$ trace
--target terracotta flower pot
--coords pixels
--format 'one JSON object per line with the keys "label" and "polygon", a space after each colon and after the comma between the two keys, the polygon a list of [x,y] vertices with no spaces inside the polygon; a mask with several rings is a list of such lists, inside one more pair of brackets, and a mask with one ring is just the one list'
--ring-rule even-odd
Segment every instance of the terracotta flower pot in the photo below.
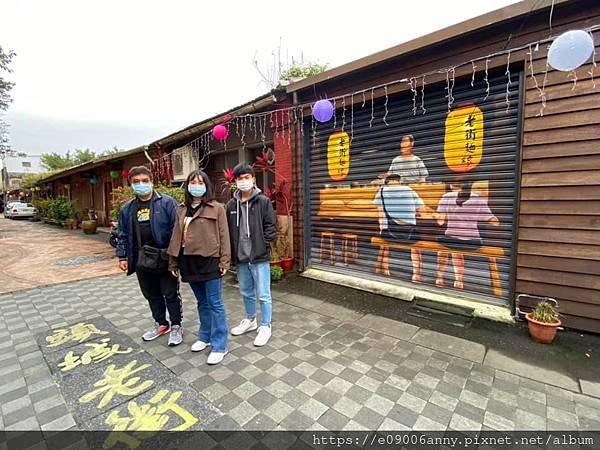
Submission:
{"label": "terracotta flower pot", "polygon": [[532,317],[534,313],[527,313],[526,318],[528,322],[529,332],[532,339],[537,342],[545,344],[549,344],[553,342],[558,328],[563,323],[559,320],[555,323],[546,323],[537,321]]}
{"label": "terracotta flower pot", "polygon": [[294,259],[290,257],[288,258],[283,258],[281,261],[281,266],[285,273],[286,272],[291,272],[293,269]]}
{"label": "terracotta flower pot", "polygon": [[272,267],[276,266],[281,267],[281,265],[282,261],[279,259],[275,260],[271,260],[269,261],[270,267]]}

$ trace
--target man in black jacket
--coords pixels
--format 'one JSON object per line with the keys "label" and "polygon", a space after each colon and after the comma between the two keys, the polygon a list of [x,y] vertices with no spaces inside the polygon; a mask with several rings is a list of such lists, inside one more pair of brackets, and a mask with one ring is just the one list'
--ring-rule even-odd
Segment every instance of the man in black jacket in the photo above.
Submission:
{"label": "man in black jacket", "polygon": [[[269,262],[270,244],[276,237],[275,213],[270,200],[255,185],[255,175],[254,170],[250,165],[240,164],[233,169],[238,189],[234,192],[234,198],[227,203],[227,214],[232,252],[232,261],[237,267],[237,275],[241,294],[244,300],[246,316],[239,325],[232,329],[231,333],[235,336],[258,329],[257,335],[254,341],[254,346],[264,346],[271,337],[271,326],[272,304],[270,280],[270,267]],[[258,326],[256,316],[256,299],[260,302],[261,316],[260,327]]]}

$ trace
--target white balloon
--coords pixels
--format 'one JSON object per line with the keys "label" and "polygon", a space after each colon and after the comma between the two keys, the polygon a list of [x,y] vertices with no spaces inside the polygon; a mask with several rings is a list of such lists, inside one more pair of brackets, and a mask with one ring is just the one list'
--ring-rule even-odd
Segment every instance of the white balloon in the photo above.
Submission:
{"label": "white balloon", "polygon": [[585,63],[590,57],[594,50],[594,41],[588,32],[581,30],[571,30],[562,34],[553,41],[548,53],[548,62],[554,68],[561,71],[571,71],[576,69]]}

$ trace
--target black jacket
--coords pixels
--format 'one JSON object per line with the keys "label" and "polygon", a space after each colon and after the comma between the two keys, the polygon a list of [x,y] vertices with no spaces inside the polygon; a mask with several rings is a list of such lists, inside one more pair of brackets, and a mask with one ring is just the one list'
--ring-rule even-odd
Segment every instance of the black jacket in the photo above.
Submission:
{"label": "black jacket", "polygon": [[[270,199],[260,193],[249,200],[247,205],[249,214],[248,224],[250,229],[252,248],[249,262],[254,263],[269,261],[270,253],[270,243],[276,239],[276,222],[275,213]],[[227,203],[226,211],[231,245],[231,256],[233,264],[237,263],[239,235],[239,222],[238,218],[239,208],[246,207],[246,204],[241,202],[235,197]]]}

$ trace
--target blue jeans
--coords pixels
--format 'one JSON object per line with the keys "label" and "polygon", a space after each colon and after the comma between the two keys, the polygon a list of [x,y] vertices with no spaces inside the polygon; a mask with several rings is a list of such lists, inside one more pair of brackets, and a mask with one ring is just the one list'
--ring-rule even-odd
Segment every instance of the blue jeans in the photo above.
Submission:
{"label": "blue jeans", "polygon": [[210,343],[213,351],[222,353],[227,351],[228,347],[228,325],[225,308],[222,298],[222,282],[221,278],[201,282],[189,282],[190,286],[197,300],[197,304],[200,323],[200,327],[198,335],[198,340],[205,342]]}
{"label": "blue jeans", "polygon": [[257,263],[237,263],[237,275],[239,284],[240,292],[244,300],[245,307],[247,318],[251,319],[256,317],[256,300],[260,301],[261,317],[261,326],[271,324],[272,311],[271,282],[270,265],[268,261]]}

